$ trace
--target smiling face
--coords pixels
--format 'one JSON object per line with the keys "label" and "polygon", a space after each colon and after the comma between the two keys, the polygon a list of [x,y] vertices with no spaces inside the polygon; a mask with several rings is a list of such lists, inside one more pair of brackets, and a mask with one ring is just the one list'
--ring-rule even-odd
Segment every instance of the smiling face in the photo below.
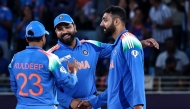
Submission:
{"label": "smiling face", "polygon": [[116,29],[115,25],[114,24],[114,20],[111,14],[109,13],[104,13],[103,18],[102,16],[102,20],[100,24],[100,25],[104,30],[104,35],[107,37],[112,36]]}
{"label": "smiling face", "polygon": [[65,44],[69,46],[73,44],[72,43],[75,37],[76,31],[76,26],[74,24],[66,23],[62,22],[64,23],[60,23],[56,26],[55,31],[57,35],[57,37],[59,40],[60,41]]}

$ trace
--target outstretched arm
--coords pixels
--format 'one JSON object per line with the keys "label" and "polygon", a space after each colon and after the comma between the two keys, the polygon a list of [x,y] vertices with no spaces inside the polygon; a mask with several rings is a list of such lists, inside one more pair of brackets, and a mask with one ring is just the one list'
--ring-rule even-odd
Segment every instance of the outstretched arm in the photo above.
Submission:
{"label": "outstretched arm", "polygon": [[159,45],[157,41],[156,41],[152,38],[148,38],[150,39],[142,40],[140,41],[143,47],[143,48],[148,47],[156,47],[154,48],[159,49]]}

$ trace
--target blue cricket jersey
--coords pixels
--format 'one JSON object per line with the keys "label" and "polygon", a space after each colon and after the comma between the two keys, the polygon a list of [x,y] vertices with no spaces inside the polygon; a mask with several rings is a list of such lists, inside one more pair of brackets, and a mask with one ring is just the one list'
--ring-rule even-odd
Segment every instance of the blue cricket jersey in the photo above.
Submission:
{"label": "blue cricket jersey", "polygon": [[72,48],[58,41],[58,44],[53,47],[48,51],[51,52],[52,52],[58,56],[63,66],[67,68],[66,60],[72,62],[73,59],[71,58],[75,58],[78,62],[79,68],[79,70],[77,74],[78,81],[74,87],[75,88],[70,89],[66,87],[65,86],[63,91],[58,90],[58,101],[60,104],[60,105],[66,107],[64,108],[69,108],[69,106],[71,102],[74,98],[78,98],[87,100],[95,96],[96,92],[97,92],[95,80],[95,75],[96,65],[99,57],[100,58],[109,58],[111,53],[112,49],[113,46],[110,44],[101,43],[97,41],[87,40],[86,43],[81,44],[77,37],[76,39],[76,47],[74,48]]}
{"label": "blue cricket jersey", "polygon": [[143,109],[146,109],[145,102],[145,98],[144,77],[144,56],[142,46],[139,40],[132,34],[126,31],[123,31],[117,38],[114,43],[114,47],[112,53],[111,52],[110,64],[110,68],[108,78],[108,89],[98,96],[94,98],[90,99],[90,103],[91,103],[93,107],[98,107],[102,105],[101,102],[107,100],[107,103],[108,109],[133,109],[135,105],[143,105]]}
{"label": "blue cricket jersey", "polygon": [[68,87],[74,87],[77,81],[77,78],[75,74],[71,74],[66,71],[66,70],[61,64],[58,58],[55,54],[45,52],[42,48],[35,46],[27,46],[25,50],[22,51],[15,54],[10,64],[9,63],[10,80],[11,88],[17,98],[19,106],[20,105],[53,105],[57,103],[56,97],[55,82],[57,83],[58,88],[61,88],[60,89],[65,86]]}

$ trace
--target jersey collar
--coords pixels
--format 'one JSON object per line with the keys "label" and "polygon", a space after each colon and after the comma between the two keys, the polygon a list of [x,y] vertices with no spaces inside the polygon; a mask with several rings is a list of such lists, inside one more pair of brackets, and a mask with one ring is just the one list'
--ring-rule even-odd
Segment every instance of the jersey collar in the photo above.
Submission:
{"label": "jersey collar", "polygon": [[127,30],[125,30],[119,34],[114,43],[115,46],[122,35],[124,33],[129,31]]}
{"label": "jersey collar", "polygon": [[26,46],[26,49],[43,49],[41,47],[37,46]]}
{"label": "jersey collar", "polygon": [[[58,43],[61,47],[68,48],[72,48],[70,47],[67,45],[66,45],[60,41],[58,39]],[[80,40],[76,37],[75,40],[76,38],[76,47],[81,46],[81,44]]]}

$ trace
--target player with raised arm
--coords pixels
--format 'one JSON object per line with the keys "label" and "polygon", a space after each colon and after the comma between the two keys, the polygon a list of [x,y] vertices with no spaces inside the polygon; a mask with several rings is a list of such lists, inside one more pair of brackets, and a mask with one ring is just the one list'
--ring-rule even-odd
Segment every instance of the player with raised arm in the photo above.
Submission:
{"label": "player with raised arm", "polygon": [[141,43],[140,42],[135,36],[126,30],[125,25],[126,19],[126,15],[125,10],[117,6],[109,6],[105,11],[100,26],[104,28],[104,29],[105,36],[112,36],[115,40],[113,49],[111,53],[110,64],[109,72],[108,77],[108,87],[106,91],[96,97],[89,99],[89,101],[84,101],[80,103],[78,107],[80,107],[80,105],[84,105],[88,107],[88,109],[92,108],[90,107],[96,108],[102,106],[104,101],[105,105],[107,100],[107,105],[108,109],[146,109],[145,91],[144,84],[144,65],[143,67],[144,59],[144,55]]}
{"label": "player with raised arm", "polygon": [[45,28],[40,22],[36,21],[31,21],[26,28],[26,39],[29,45],[26,49],[22,51],[15,54],[11,62],[8,67],[9,68],[11,89],[14,93],[16,97],[18,102],[16,108],[17,109],[56,109],[55,105],[57,104],[56,92],[55,87],[55,82],[57,85],[58,89],[62,90],[62,87],[66,87],[71,88],[76,84],[78,80],[76,74],[78,70],[78,66],[76,61],[74,58],[72,64],[68,63],[69,68],[72,73],[68,73],[67,71],[61,64],[58,57],[54,54],[50,53],[48,53],[42,49],[46,42],[46,38],[45,36],[49,34],[45,29]]}
{"label": "player with raised arm", "polygon": [[[96,97],[97,92],[95,80],[95,75],[96,65],[99,57],[100,58],[109,58],[113,49],[113,48],[112,44],[108,44],[102,43],[97,41],[89,40],[84,41],[84,43],[81,43],[77,37],[75,37],[76,31],[76,26],[72,18],[67,14],[59,14],[54,20],[54,24],[55,32],[57,36],[58,40],[58,42],[55,46],[48,50],[48,52],[52,52],[58,56],[63,66],[67,67],[66,62],[66,60],[71,61],[73,60],[70,60],[74,57],[78,62],[79,68],[79,70],[77,74],[78,80],[78,82],[73,89],[69,89],[65,86],[64,90],[58,90],[58,98],[59,104],[58,108],[61,109],[66,109],[75,108],[77,109],[78,104],[83,100],[88,100],[91,98]],[[153,39],[149,39],[141,41],[143,43],[144,47],[149,46],[153,46],[157,48],[158,48],[158,46],[157,42]],[[103,103],[101,104],[104,104],[108,101],[102,101]]]}

